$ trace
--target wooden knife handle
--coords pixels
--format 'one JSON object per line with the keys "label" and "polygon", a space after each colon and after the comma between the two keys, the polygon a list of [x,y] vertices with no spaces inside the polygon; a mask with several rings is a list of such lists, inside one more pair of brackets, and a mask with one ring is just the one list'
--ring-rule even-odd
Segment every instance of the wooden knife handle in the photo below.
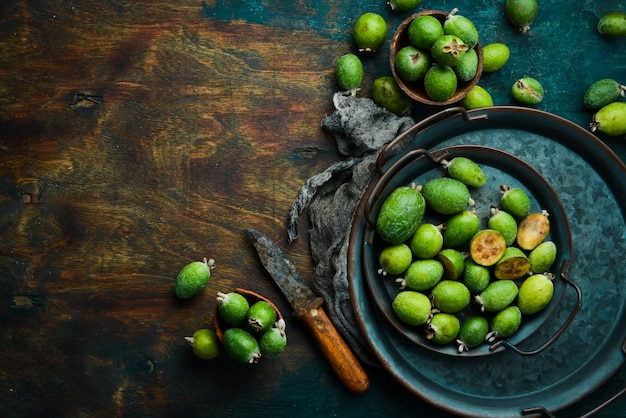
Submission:
{"label": "wooden knife handle", "polygon": [[304,322],[315,338],[322,352],[344,385],[351,391],[355,393],[363,393],[369,388],[369,380],[367,375],[356,357],[328,317],[322,306],[323,298],[317,298],[307,305],[308,306],[297,311],[296,315]]}

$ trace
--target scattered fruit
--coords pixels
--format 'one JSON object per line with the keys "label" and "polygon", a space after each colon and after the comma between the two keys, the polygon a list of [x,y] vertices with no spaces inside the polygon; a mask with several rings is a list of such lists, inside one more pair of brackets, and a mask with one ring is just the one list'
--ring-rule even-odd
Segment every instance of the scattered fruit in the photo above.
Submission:
{"label": "scattered fruit", "polygon": [[200,329],[193,333],[193,337],[185,337],[185,340],[191,344],[193,352],[196,356],[202,359],[213,359],[219,355],[220,349],[220,342],[216,334],[213,330],[205,329]]}
{"label": "scattered fruit", "polygon": [[483,71],[489,73],[495,72],[501,69],[508,61],[510,55],[510,51],[507,45],[500,43],[492,43],[487,45],[483,46]]}
{"label": "scattered fruit", "polygon": [[378,14],[369,12],[361,15],[357,20],[353,28],[353,34],[354,40],[360,52],[375,52],[386,40],[388,32],[387,24],[384,18]]}
{"label": "scattered fruit", "polygon": [[398,116],[402,116],[410,112],[412,104],[411,100],[401,89],[398,85],[396,80],[391,76],[383,76],[376,79],[373,84],[371,90],[371,98],[377,105],[386,109]]}
{"label": "scattered fruit", "polygon": [[626,90],[626,86],[621,84],[614,80],[606,78],[608,79],[601,79],[591,84],[585,93],[583,99],[583,104],[587,109],[594,110],[598,110],[605,106],[618,100],[619,98],[624,96]]}
{"label": "scattered fruit", "polygon": [[353,54],[349,53],[343,55],[337,60],[335,68],[335,76],[340,87],[345,90],[345,94],[355,96],[359,90],[364,78],[364,71],[362,63],[359,57]]}
{"label": "scattered fruit", "polygon": [[422,0],[389,0],[389,3],[393,11],[404,12],[410,11],[416,8],[420,5]]}
{"label": "scattered fruit", "polygon": [[476,84],[460,102],[461,106],[468,110],[493,106],[494,104],[493,100],[489,92],[486,89]]}
{"label": "scattered fruit", "polygon": [[530,26],[536,19],[538,15],[538,0],[507,0],[505,6],[506,15],[508,19],[514,26],[518,27],[520,32],[524,33],[528,32]]}
{"label": "scattered fruit", "polygon": [[622,37],[626,36],[626,13],[618,12],[611,12],[602,16],[598,22],[597,27],[598,32],[603,36],[609,39],[613,39]]}
{"label": "scattered fruit", "polygon": [[617,136],[626,135],[626,102],[613,102],[603,107],[594,114],[590,127],[592,132],[598,131],[609,136]]}
{"label": "scattered fruit", "polygon": [[544,94],[544,88],[538,80],[530,77],[525,77],[517,80],[511,88],[511,93],[514,100],[521,104],[533,106],[538,104],[543,100]]}
{"label": "scattered fruit", "polygon": [[210,271],[214,264],[214,259],[205,259],[201,262],[193,262],[188,264],[181,270],[177,276],[174,289],[176,294],[179,298],[186,299],[198,295],[206,286],[210,277]]}

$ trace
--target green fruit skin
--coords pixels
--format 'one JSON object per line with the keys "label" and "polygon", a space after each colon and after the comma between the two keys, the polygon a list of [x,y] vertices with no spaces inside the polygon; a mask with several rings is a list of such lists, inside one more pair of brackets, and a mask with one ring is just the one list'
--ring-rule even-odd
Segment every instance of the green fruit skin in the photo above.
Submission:
{"label": "green fruit skin", "polygon": [[335,67],[335,73],[338,84],[343,89],[350,91],[357,89],[361,86],[364,76],[364,69],[360,58],[353,54],[343,54],[338,60]]}
{"label": "green fruit skin", "polygon": [[431,64],[431,59],[429,55],[418,49],[412,46],[406,46],[397,53],[394,61],[394,65],[396,72],[403,80],[410,81],[417,81],[423,79]]}
{"label": "green fruit skin", "polygon": [[404,243],[399,244],[386,247],[381,251],[379,258],[379,262],[382,268],[389,274],[396,275],[404,273],[411,264],[413,255],[409,246]]}
{"label": "green fruit skin", "polygon": [[509,188],[501,197],[501,203],[502,209],[517,218],[525,217],[529,213],[531,206],[531,201],[529,196],[524,190],[517,188]]}
{"label": "green fruit skin", "polygon": [[444,35],[442,24],[438,19],[433,16],[427,15],[422,15],[416,17],[409,25],[407,32],[410,43],[418,49],[430,49],[434,43],[440,36]]}
{"label": "green fruit skin", "polygon": [[252,363],[256,363],[261,356],[259,343],[251,334],[244,330],[239,328],[229,328],[224,333],[223,340],[224,348],[229,357],[236,362],[244,364]]}
{"label": "green fruit skin", "polygon": [[478,302],[482,304],[482,310],[489,312],[498,312],[509,306],[514,301],[518,294],[519,290],[516,283],[511,280],[498,280],[500,281],[491,282],[484,291],[479,294],[476,299]]}
{"label": "green fruit skin", "polygon": [[237,326],[243,323],[246,317],[249,307],[249,303],[245,297],[238,293],[233,292],[226,294],[218,293],[218,313],[223,320],[230,325]]}
{"label": "green fruit skin", "polygon": [[479,316],[472,316],[464,321],[461,325],[458,337],[468,347],[475,347],[482,343],[485,339],[489,330],[489,322],[485,317]]}
{"label": "green fruit skin", "polygon": [[521,104],[533,106],[539,104],[544,99],[544,88],[538,80],[530,77],[525,77],[517,80],[511,88],[511,93],[514,100]]}
{"label": "green fruit skin", "polygon": [[424,294],[414,291],[407,290],[398,293],[392,302],[392,309],[398,318],[403,322],[409,325],[416,326],[422,325],[426,323],[430,315],[431,309],[431,303],[429,298]]}
{"label": "green fruit skin", "polygon": [[601,17],[597,25],[597,29],[600,34],[610,39],[614,39],[626,36],[626,13],[618,12],[611,12]]}
{"label": "green fruit skin", "polygon": [[603,107],[594,115],[592,125],[592,130],[596,129],[602,133],[609,136],[617,136],[626,135],[626,102],[613,102]]}
{"label": "green fruit skin", "polygon": [[525,253],[517,247],[507,247],[503,256],[496,264],[494,270],[494,277],[497,279],[506,279],[515,280],[520,278],[527,274],[530,269],[530,263]]}
{"label": "green fruit skin", "polygon": [[431,294],[434,306],[442,312],[451,314],[456,313],[464,309],[469,303],[471,298],[471,294],[465,285],[459,281],[451,280],[442,280],[432,290]]}
{"label": "green fruit skin", "polygon": [[423,187],[422,194],[428,207],[441,214],[449,215],[457,213],[465,209],[470,201],[470,194],[467,186],[458,180],[446,177],[439,177],[428,181]]}
{"label": "green fruit skin", "polygon": [[456,91],[458,82],[456,75],[451,67],[438,65],[430,67],[424,78],[424,87],[429,98],[434,101],[442,102],[451,98]]}
{"label": "green fruit skin", "polygon": [[468,93],[459,103],[463,107],[468,110],[494,106],[494,103],[491,94],[485,89],[479,85],[475,85]]}
{"label": "green fruit skin", "polygon": [[200,293],[206,286],[210,277],[210,268],[206,261],[202,262],[194,262],[190,263],[183,268],[177,276],[175,286],[175,294],[180,298],[185,299],[190,298]]}
{"label": "green fruit skin", "polygon": [[503,210],[495,209],[493,213],[488,220],[488,228],[495,230],[501,233],[505,240],[507,246],[511,246],[515,241],[516,236],[518,227],[517,222],[513,216],[509,213]]}
{"label": "green fruit skin", "polygon": [[523,315],[531,315],[540,311],[546,307],[550,302],[553,296],[554,290],[554,286],[549,277],[543,274],[535,274],[527,278],[521,285],[520,284],[517,304]]}
{"label": "green fruit skin", "polygon": [[375,13],[368,12],[360,16],[355,23],[353,30],[353,34],[355,42],[360,50],[372,52],[378,49],[386,40],[388,31],[387,23],[383,17]]}
{"label": "green fruit skin", "polygon": [[443,244],[443,236],[439,227],[429,223],[421,223],[409,242],[409,246],[414,256],[419,259],[429,259],[434,257],[441,251]]}
{"label": "green fruit skin", "polygon": [[371,97],[375,104],[388,110],[398,116],[402,116],[410,112],[412,104],[412,100],[401,89],[395,79],[391,76],[383,76],[376,79],[373,84],[371,90]]}
{"label": "green fruit skin", "polygon": [[410,11],[414,9],[420,5],[422,0],[389,0],[389,3],[393,11],[404,12]]}
{"label": "green fruit skin", "polygon": [[468,186],[477,188],[485,185],[487,180],[483,171],[475,162],[468,158],[464,157],[456,157],[451,160],[447,166],[448,174],[453,178],[463,183]]}
{"label": "green fruit skin", "polygon": [[534,22],[538,15],[538,4],[537,0],[507,0],[506,2],[505,9],[506,15],[510,22],[517,27],[520,28],[520,31],[525,32],[528,30],[528,26]]}
{"label": "green fruit skin", "polygon": [[424,198],[420,192],[408,186],[400,186],[393,191],[385,200],[382,205],[376,220],[376,231],[383,240],[392,244],[399,244],[409,239],[415,232],[419,226],[424,215],[426,206]]}
{"label": "green fruit skin", "polygon": [[446,226],[443,232],[444,246],[447,247],[459,247],[466,244],[473,237],[480,227],[480,222],[477,215],[473,212],[465,210],[454,215],[446,222]]}
{"label": "green fruit skin", "polygon": [[275,309],[266,301],[257,301],[248,309],[247,316],[248,323],[253,330],[257,332],[264,332],[271,328],[277,319],[277,314]]}
{"label": "green fruit skin", "polygon": [[456,75],[458,80],[465,82],[472,80],[476,75],[478,68],[478,55],[474,49],[469,49],[464,55],[457,65],[453,67],[453,69]]}
{"label": "green fruit skin", "polygon": [[470,291],[470,292],[477,293],[482,292],[489,285],[491,277],[490,268],[478,264],[470,258],[465,263],[465,267],[463,273],[463,282]]}
{"label": "green fruit skin", "polygon": [[530,264],[530,270],[534,273],[544,273],[548,271],[556,259],[557,252],[557,248],[555,243],[551,241],[544,241],[529,253],[528,257]]}
{"label": "green fruit skin", "polygon": [[204,359],[214,359],[219,355],[220,349],[220,343],[216,334],[213,330],[205,329],[195,331],[191,340],[193,353],[198,357]]}
{"label": "green fruit skin", "polygon": [[287,343],[287,339],[285,333],[277,328],[272,328],[265,332],[259,339],[259,345],[261,354],[263,357],[272,358],[277,356],[283,352],[286,347]]}
{"label": "green fruit skin", "polygon": [[518,306],[509,306],[494,315],[491,321],[491,330],[497,333],[497,336],[504,338],[510,337],[512,335],[519,329],[522,319],[522,314]]}
{"label": "green fruit skin", "polygon": [[471,20],[464,16],[456,14],[451,14],[447,16],[443,26],[445,34],[459,37],[468,47],[470,49],[474,48],[477,44],[479,39],[479,34],[474,24]]}
{"label": "green fruit skin", "polygon": [[430,289],[438,283],[442,279],[444,272],[443,266],[439,261],[431,259],[424,260],[417,260],[412,263],[407,270],[404,276],[404,279],[408,287],[412,290],[420,292]]}
{"label": "green fruit skin", "polygon": [[583,104],[587,109],[594,110],[598,110],[603,107],[618,100],[620,96],[624,94],[624,86],[621,85],[616,81],[612,79],[601,79],[590,85],[583,98]]}
{"label": "green fruit skin", "polygon": [[[431,48],[430,52],[433,59],[435,61],[441,66],[445,66],[454,67],[459,63],[469,48],[459,37],[452,35],[443,35],[435,41]],[[457,45],[457,49],[453,49],[456,53],[446,52],[449,45]]]}
{"label": "green fruit skin", "polygon": [[490,73],[495,72],[501,69],[507,63],[510,56],[510,50],[508,46],[502,43],[491,43],[483,47],[483,72]]}
{"label": "green fruit skin", "polygon": [[429,329],[432,333],[430,340],[436,344],[445,345],[455,340],[460,330],[460,322],[457,316],[446,313],[438,313],[433,316],[429,325]]}
{"label": "green fruit skin", "polygon": [[450,280],[454,280],[458,279],[463,272],[465,267],[465,259],[462,253],[456,249],[450,248],[444,248],[437,254],[436,259],[442,264],[444,271],[444,277]]}

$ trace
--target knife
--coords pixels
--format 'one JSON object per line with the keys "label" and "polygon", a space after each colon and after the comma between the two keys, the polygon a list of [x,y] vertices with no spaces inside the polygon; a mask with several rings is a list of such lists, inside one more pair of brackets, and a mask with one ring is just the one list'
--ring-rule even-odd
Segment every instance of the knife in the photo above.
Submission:
{"label": "knife", "polygon": [[251,240],[263,265],[282,291],[294,310],[294,314],[305,324],[316,340],[322,352],[343,384],[351,391],[355,393],[363,393],[369,388],[369,378],[356,357],[328,317],[322,305],[324,300],[315,294],[303,281],[298,274],[295,267],[275,243],[258,231],[251,229],[245,229],[244,232]]}

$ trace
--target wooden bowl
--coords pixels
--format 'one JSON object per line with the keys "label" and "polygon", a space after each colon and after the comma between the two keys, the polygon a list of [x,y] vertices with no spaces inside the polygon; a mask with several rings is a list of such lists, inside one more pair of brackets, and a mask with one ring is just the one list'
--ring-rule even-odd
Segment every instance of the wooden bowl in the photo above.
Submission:
{"label": "wooden bowl", "polygon": [[[251,307],[255,303],[259,301],[264,301],[268,303],[273,307],[277,314],[277,319],[283,319],[282,314],[273,302],[261,295],[255,292],[245,289],[237,288],[233,291],[244,296],[248,301]],[[215,331],[219,339],[223,344],[223,336],[225,331],[232,326],[228,324],[220,318],[218,310],[218,305],[216,304],[214,312],[214,321]]]}
{"label": "wooden bowl", "polygon": [[479,81],[483,71],[483,52],[479,41],[474,48],[478,57],[478,65],[476,74],[473,79],[466,81],[459,81],[455,93],[447,101],[435,101],[430,98],[426,92],[424,87],[423,80],[413,81],[408,81],[404,80],[396,73],[395,64],[395,56],[403,47],[411,45],[408,36],[408,29],[411,22],[420,15],[431,15],[435,17],[443,24],[448,13],[443,11],[435,10],[424,10],[409,17],[400,24],[391,41],[390,50],[390,64],[392,73],[400,88],[412,99],[418,102],[425,104],[441,106],[453,104],[463,99],[469,92]]}

